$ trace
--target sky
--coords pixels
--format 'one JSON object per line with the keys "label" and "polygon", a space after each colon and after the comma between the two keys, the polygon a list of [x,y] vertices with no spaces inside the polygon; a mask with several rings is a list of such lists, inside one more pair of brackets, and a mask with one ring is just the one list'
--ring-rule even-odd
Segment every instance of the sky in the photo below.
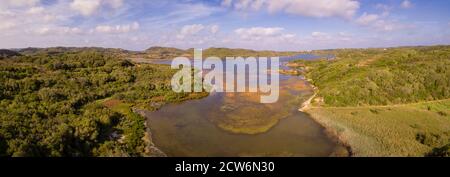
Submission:
{"label": "sky", "polygon": [[76,47],[97,47],[120,48],[131,50],[144,50],[152,46],[176,47],[184,49],[193,48],[221,47],[287,51],[322,49],[384,47],[450,44],[450,1],[446,0],[0,0],[0,48],[51,47],[59,46]]}

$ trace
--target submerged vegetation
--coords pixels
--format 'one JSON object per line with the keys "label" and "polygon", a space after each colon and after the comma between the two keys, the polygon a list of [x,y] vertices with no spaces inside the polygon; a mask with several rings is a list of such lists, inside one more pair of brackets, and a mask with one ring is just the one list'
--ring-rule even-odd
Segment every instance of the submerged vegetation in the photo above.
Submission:
{"label": "submerged vegetation", "polygon": [[448,156],[450,140],[448,135],[450,131],[450,108],[448,99],[450,98],[450,46],[435,46],[431,47],[412,47],[381,49],[351,49],[315,51],[320,54],[332,54],[337,57],[332,60],[296,61],[296,65],[300,68],[314,86],[318,87],[317,96],[313,101],[313,108],[308,111],[316,120],[333,130],[342,139],[354,149],[355,155],[362,156]]}
{"label": "submerged vegetation", "polygon": [[147,151],[148,143],[145,139],[145,119],[134,112],[134,108],[153,110],[158,109],[161,105],[171,102],[176,102],[205,96],[205,93],[192,94],[186,93],[173,93],[170,87],[170,80],[175,71],[171,70],[168,66],[137,64],[132,63],[108,52],[102,52],[90,50],[75,51],[42,52],[7,58],[0,61],[0,156],[142,156],[153,155]]}
{"label": "submerged vegetation", "polygon": [[214,118],[210,120],[220,128],[231,133],[242,134],[249,134],[251,135],[265,133],[278,124],[281,120],[289,117],[298,112],[296,110],[296,106],[301,103],[301,101],[306,99],[305,96],[309,94],[308,87],[303,80],[296,78],[291,78],[289,79],[280,81],[279,99],[276,103],[268,104],[263,104],[259,101],[262,95],[268,95],[265,93],[259,92],[253,93],[249,92],[241,93],[228,93],[224,94],[220,111],[215,111],[208,113]]}
{"label": "submerged vegetation", "polygon": [[[182,56],[191,57],[192,49],[184,50],[169,48],[155,47],[143,52],[135,52],[118,49],[88,48],[64,48],[57,47],[43,49],[31,48],[16,50],[0,50],[0,156],[157,156],[151,140],[146,132],[145,118],[138,114],[141,110],[157,110],[164,104],[205,97],[208,93],[174,93],[170,86],[170,80],[175,72],[169,66],[137,63],[131,62],[123,58],[142,57],[152,59]],[[432,47],[412,47],[381,49],[350,49],[317,51],[313,52],[325,56],[334,55],[333,59],[298,61],[289,65],[299,69],[317,89],[307,112],[316,120],[352,148],[353,156],[450,156],[450,46],[434,46]],[[240,134],[257,134],[268,131],[282,119],[288,117],[304,97],[300,92],[305,85],[282,84],[281,103],[256,106],[259,94],[229,94],[224,97],[224,106],[220,107],[220,111],[208,113],[217,116],[211,121],[221,129]],[[281,56],[294,55],[295,52],[256,51],[240,49],[211,48],[204,51],[204,57],[213,56]],[[259,114],[251,114],[247,112],[259,112]]]}

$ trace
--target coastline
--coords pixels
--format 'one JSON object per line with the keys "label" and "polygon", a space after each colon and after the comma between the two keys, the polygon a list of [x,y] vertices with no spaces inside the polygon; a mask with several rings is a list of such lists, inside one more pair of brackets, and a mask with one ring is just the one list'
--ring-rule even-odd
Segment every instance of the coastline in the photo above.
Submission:
{"label": "coastline", "polygon": [[348,157],[352,157],[355,156],[354,149],[355,151],[354,146],[351,145],[350,137],[353,136],[349,132],[338,127],[331,121],[325,117],[320,115],[312,110],[318,108],[312,108],[314,109],[310,109],[305,112],[304,113],[308,114],[313,120],[324,128],[326,134],[337,143],[345,147],[346,150],[348,154]]}
{"label": "coastline", "polygon": [[[345,147],[346,150],[348,155],[346,156],[350,157],[354,156],[354,147],[351,146],[351,141],[350,141],[352,134],[347,131],[343,130],[337,126],[336,125],[331,119],[325,117],[318,114],[318,112],[315,112],[315,109],[321,109],[317,107],[314,108],[311,106],[312,102],[317,95],[318,93],[318,88],[316,87],[307,80],[305,80],[310,86],[314,93],[311,97],[304,102],[302,104],[300,108],[299,107],[299,111],[309,115],[310,118],[324,128],[326,134],[337,143]],[[336,151],[334,153],[329,156],[335,156]]]}
{"label": "coastline", "polygon": [[[352,107],[325,107],[318,105],[313,106],[314,103],[305,103],[306,109],[303,107],[299,110],[309,115],[316,122],[325,128],[327,134],[335,139],[340,143],[348,148],[351,157],[402,157],[406,156],[415,157],[419,157],[428,156],[436,151],[435,150],[445,146],[445,139],[450,129],[449,119],[445,119],[448,115],[448,107],[450,103],[448,99],[446,100],[439,100],[398,105],[380,106]],[[434,135],[443,135],[436,139]],[[423,137],[423,140],[417,139]]]}
{"label": "coastline", "polygon": [[[352,147],[349,142],[347,132],[340,132],[338,128],[334,127],[330,120],[324,117],[319,115],[314,112],[315,109],[321,109],[318,107],[312,107],[311,105],[314,99],[318,93],[318,88],[311,84],[310,80],[306,80],[306,77],[305,80],[313,92],[314,94],[307,99],[302,105],[299,111],[309,115],[313,121],[319,124],[323,129],[325,133],[331,140],[337,144],[336,148],[333,151],[329,156],[332,157],[350,157],[354,155]],[[152,131],[149,127],[148,123],[148,115],[147,115],[150,111],[146,110],[133,108],[133,112],[141,116],[145,119],[145,124],[146,132],[142,140],[146,143],[146,154],[148,154],[148,157],[168,157],[168,155],[154,144],[152,137]],[[196,100],[194,99],[189,99],[183,101]]]}
{"label": "coastline", "polygon": [[[150,128],[147,114],[153,111],[151,111],[144,109],[132,108],[132,111],[140,116],[142,116],[144,119],[145,132],[144,136],[142,140],[146,143],[146,154],[148,154],[148,157],[169,157],[166,153],[159,148],[153,141],[152,131]],[[169,103],[169,104],[173,104],[180,103],[188,101],[202,99],[207,97],[211,95],[210,94],[206,94],[206,95],[199,97],[189,97],[178,102]]]}
{"label": "coastline", "polygon": [[[321,116],[314,111],[314,109],[321,109],[317,107],[312,108],[312,103],[318,93],[318,87],[312,84],[310,79],[303,75],[305,81],[309,86],[314,93],[305,101],[301,105],[298,111],[309,115],[310,118],[324,128],[324,130],[327,136],[338,144],[344,147],[347,155],[346,156],[350,157],[354,156],[354,150],[350,142],[349,138],[350,134],[346,131],[339,131],[340,129],[333,124],[330,119],[325,118],[324,116]],[[335,149],[335,151],[329,156],[342,156],[343,152],[339,152],[339,149]],[[296,67],[299,65],[287,63],[286,66],[291,67]],[[293,69],[298,73],[298,70]]]}
{"label": "coastline", "polygon": [[146,144],[146,154],[149,154],[148,158],[149,157],[168,157],[166,153],[165,153],[159,148],[155,145],[152,139],[152,135],[151,130],[148,125],[148,123],[146,115],[147,110],[135,109],[132,111],[141,116],[145,119],[145,123],[144,123],[146,131],[145,129],[145,133],[146,132],[143,138],[143,140]]}

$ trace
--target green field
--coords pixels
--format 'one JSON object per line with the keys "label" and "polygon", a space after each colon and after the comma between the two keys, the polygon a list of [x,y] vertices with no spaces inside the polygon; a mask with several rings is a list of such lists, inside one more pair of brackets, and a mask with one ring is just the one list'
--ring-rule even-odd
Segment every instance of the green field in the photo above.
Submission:
{"label": "green field", "polygon": [[313,118],[326,127],[341,139],[344,143],[352,148],[352,152],[354,156],[446,156],[450,155],[448,149],[443,149],[445,145],[450,144],[450,100],[431,103],[413,104],[395,106],[351,107],[312,108],[308,112]]}

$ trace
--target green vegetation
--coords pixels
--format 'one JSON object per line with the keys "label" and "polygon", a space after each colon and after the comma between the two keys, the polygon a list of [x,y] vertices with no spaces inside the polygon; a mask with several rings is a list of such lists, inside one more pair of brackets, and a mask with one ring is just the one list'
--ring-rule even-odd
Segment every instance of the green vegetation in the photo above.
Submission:
{"label": "green vegetation", "polygon": [[177,57],[184,56],[185,56],[189,57],[193,55],[193,53],[188,53],[184,50],[174,48],[164,47],[151,47],[143,52],[146,58],[155,59],[173,59]]}
{"label": "green vegetation", "polygon": [[0,59],[8,58],[16,56],[20,56],[21,54],[17,52],[9,50],[1,49],[0,50]]}
{"label": "green vegetation", "polygon": [[147,149],[149,143],[144,139],[145,129],[145,119],[132,111],[134,108],[154,110],[167,103],[202,97],[207,93],[192,94],[171,92],[170,80],[175,71],[171,70],[168,66],[136,64],[118,58],[115,52],[109,55],[108,51],[101,52],[94,50],[66,51],[61,52],[41,52],[0,60],[0,156],[145,156],[150,155]]}
{"label": "green vegetation", "polygon": [[376,105],[385,105],[411,103],[422,101],[429,101],[450,98],[450,46],[437,46],[435,47],[401,48],[394,48],[385,50],[381,49],[359,49],[337,50],[330,53],[336,54],[337,60],[303,61],[297,61],[303,64],[308,77],[314,85],[320,88],[319,96],[324,98],[325,106],[353,106]]}
{"label": "green vegetation", "polygon": [[359,156],[448,156],[450,140],[450,104],[448,100],[450,96],[450,46],[434,46],[432,47],[412,47],[381,49],[351,49],[318,51],[314,53],[323,54],[333,54],[337,58],[333,60],[298,61],[294,62],[303,72],[314,86],[318,87],[317,95],[312,104],[312,109],[307,111],[314,118],[334,133],[344,142],[353,148],[354,155]]}
{"label": "green vegetation", "polygon": [[297,52],[286,52],[266,51],[259,51],[244,49],[239,49],[219,48],[210,48],[203,51],[204,58],[212,56],[221,58],[223,59],[227,57],[265,57],[286,56],[291,56],[299,53]]}
{"label": "green vegetation", "polygon": [[131,51],[127,51],[123,49],[106,48],[94,47],[80,47],[82,48],[74,47],[51,47],[49,48],[26,48],[17,50],[20,54],[25,55],[49,55],[66,54],[70,53],[74,54],[82,52],[91,52],[104,53],[118,55],[128,54],[132,53]]}
{"label": "green vegetation", "polygon": [[[215,48],[210,48],[203,50],[203,57],[205,58],[213,56],[218,57],[223,59],[226,57],[258,57],[262,56],[266,57],[279,56],[291,56],[300,53],[298,52],[287,52],[265,51],[259,51],[244,49]],[[173,59],[177,57],[184,57],[193,58],[194,49],[190,49],[184,50],[175,48],[165,47],[152,47],[142,52],[130,52],[128,53],[131,58],[157,59]]]}
{"label": "green vegetation", "polygon": [[[352,148],[353,156],[449,156],[448,147],[450,143],[450,100],[426,103],[401,105],[397,106],[378,106],[356,107],[330,107],[312,108],[308,112],[313,118],[326,127],[334,134],[338,136],[343,142]],[[440,113],[445,112],[446,116]],[[433,107],[429,111],[428,107]]]}

